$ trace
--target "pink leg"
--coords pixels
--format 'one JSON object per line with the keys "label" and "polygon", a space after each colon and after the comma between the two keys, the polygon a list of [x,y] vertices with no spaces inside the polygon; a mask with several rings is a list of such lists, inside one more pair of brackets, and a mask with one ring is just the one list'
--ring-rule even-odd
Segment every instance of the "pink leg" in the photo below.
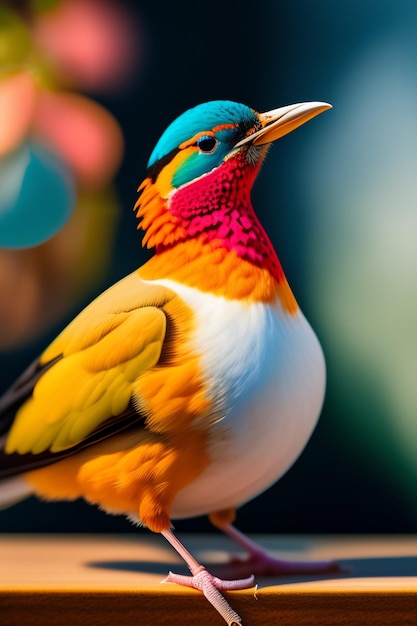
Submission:
{"label": "pink leg", "polygon": [[170,530],[164,530],[161,533],[184,560],[191,572],[192,576],[187,576],[176,574],[169,572],[168,577],[162,582],[172,582],[177,584],[194,588],[203,592],[204,595],[223,618],[229,626],[238,626],[242,624],[240,616],[232,609],[219,590],[232,590],[249,588],[254,586],[254,576],[245,579],[230,581],[217,578],[212,575],[201,565],[194,558]]}
{"label": "pink leg", "polygon": [[248,567],[258,575],[267,576],[293,574],[311,574],[334,573],[341,572],[340,567],[337,562],[333,561],[307,562],[302,561],[298,562],[286,561],[275,558],[268,554],[261,546],[250,539],[238,530],[232,524],[216,525],[217,527],[229,536],[246,550],[249,554],[249,559],[240,562]]}

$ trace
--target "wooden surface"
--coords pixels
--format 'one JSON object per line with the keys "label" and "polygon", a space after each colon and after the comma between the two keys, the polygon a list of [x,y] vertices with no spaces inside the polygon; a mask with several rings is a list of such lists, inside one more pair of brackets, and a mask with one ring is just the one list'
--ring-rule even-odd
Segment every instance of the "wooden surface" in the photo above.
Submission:
{"label": "wooden surface", "polygon": [[[46,626],[50,625],[139,626],[222,626],[224,622],[198,592],[181,588],[171,584],[159,584],[169,569],[187,574],[180,561],[162,537],[142,534],[136,536],[90,536],[0,535],[0,626]],[[377,626],[417,626],[417,537],[300,537],[262,536],[256,538],[276,556],[293,559],[321,559],[336,558],[344,570],[342,574],[322,577],[257,578],[258,590],[239,591],[228,594],[229,603],[241,614],[244,626],[362,626],[370,624]],[[227,565],[228,556],[235,547],[229,540],[217,535],[188,535],[180,537],[193,554],[205,563],[212,572],[225,577],[233,573]]]}

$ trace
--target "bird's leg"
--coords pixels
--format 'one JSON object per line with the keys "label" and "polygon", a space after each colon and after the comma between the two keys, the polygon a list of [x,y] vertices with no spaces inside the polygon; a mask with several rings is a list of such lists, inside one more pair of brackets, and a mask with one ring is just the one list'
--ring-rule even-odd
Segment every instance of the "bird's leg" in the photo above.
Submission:
{"label": "bird's leg", "polygon": [[336,561],[287,561],[275,558],[271,555],[263,548],[238,530],[229,522],[225,523],[223,517],[222,512],[218,515],[213,513],[210,517],[211,522],[241,546],[249,553],[249,558],[241,561],[242,566],[246,567],[255,573],[255,575],[268,576],[294,574],[313,574],[334,573],[341,572],[340,567]]}
{"label": "bird's leg", "polygon": [[240,616],[232,609],[224,597],[221,595],[220,590],[226,591],[249,588],[254,586],[254,577],[238,580],[222,580],[212,575],[194,558],[177,538],[171,530],[163,530],[161,533],[183,559],[190,570],[192,576],[181,575],[170,572],[163,582],[172,582],[184,586],[192,587],[202,592],[208,600],[223,618],[229,626],[238,626],[242,624]]}

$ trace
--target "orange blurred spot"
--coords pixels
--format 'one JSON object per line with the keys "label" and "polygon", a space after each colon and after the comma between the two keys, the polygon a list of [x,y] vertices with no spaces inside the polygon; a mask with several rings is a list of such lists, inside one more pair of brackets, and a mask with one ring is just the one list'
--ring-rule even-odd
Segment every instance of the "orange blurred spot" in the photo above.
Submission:
{"label": "orange blurred spot", "polygon": [[0,80],[0,158],[17,148],[24,140],[29,131],[36,104],[37,90],[32,76],[26,72],[11,74],[5,74]]}
{"label": "orange blurred spot", "polygon": [[114,175],[121,162],[123,151],[123,137],[119,126],[111,114],[101,106],[82,96],[71,93],[58,93],[43,91],[40,94],[34,120],[34,135],[42,143],[48,145],[64,159],[73,169],[80,182],[87,188],[97,188],[106,185]]}

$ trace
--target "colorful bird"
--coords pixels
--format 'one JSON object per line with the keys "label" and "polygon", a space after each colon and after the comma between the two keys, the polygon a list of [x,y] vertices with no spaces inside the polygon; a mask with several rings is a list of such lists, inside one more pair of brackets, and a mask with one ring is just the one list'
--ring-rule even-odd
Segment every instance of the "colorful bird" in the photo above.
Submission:
{"label": "colorful bird", "polygon": [[82,497],[111,513],[122,513],[164,536],[181,556],[191,570],[191,578],[170,573],[167,580],[201,589],[229,625],[242,622],[219,591],[253,586],[254,578],[226,582],[213,576],[194,559],[173,533],[171,520],[209,513],[211,521],[249,551],[249,564],[258,573],[319,572],[335,569],[335,563],[289,563],[272,558],[233,527],[235,509],[272,485],[296,460],[312,433],[321,409],[325,386],[325,363],[319,342],[295,301],[273,246],[253,210],[249,193],[271,143],[331,106],[320,102],[299,103],[260,114],[244,105],[229,101],[213,101],[196,106],[179,117],[166,129],[152,153],[135,208],[144,233],[143,244],[155,250],[154,256],[137,270],[107,290],[78,315],[2,398],[0,409],[0,500],[9,504],[32,493],[46,499],[73,499]]}

